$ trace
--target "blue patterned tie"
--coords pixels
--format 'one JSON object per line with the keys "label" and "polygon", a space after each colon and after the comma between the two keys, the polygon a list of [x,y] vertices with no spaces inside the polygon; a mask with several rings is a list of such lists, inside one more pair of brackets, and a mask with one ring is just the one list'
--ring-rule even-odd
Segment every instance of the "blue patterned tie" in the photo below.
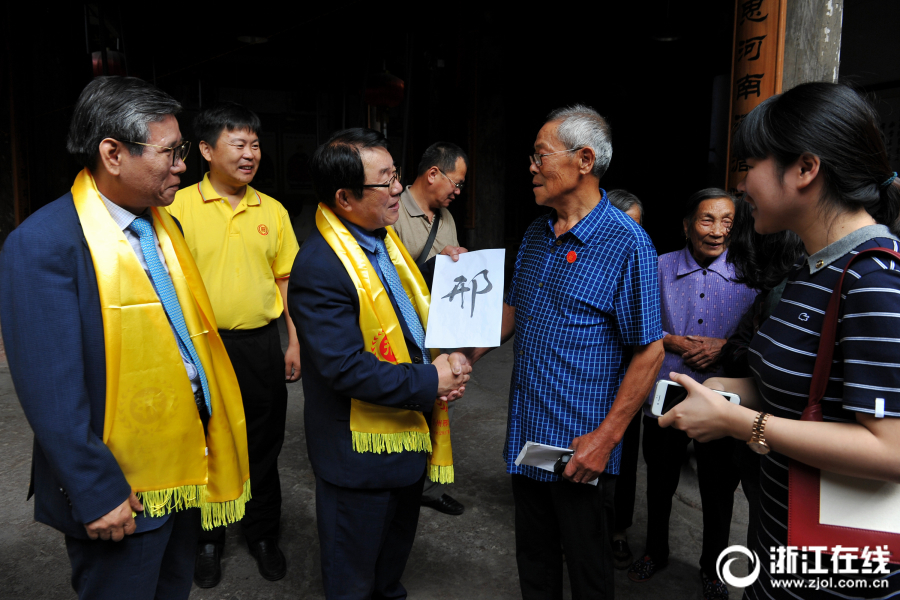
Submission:
{"label": "blue patterned tie", "polygon": [[138,217],[129,225],[129,229],[138,234],[141,248],[152,279],[161,302],[177,334],[177,340],[181,348],[187,352],[198,371],[203,391],[207,412],[211,415],[210,395],[207,380],[204,369],[190,338],[179,302],[170,277],[158,256],[152,225],[146,217]]}
{"label": "blue patterned tie", "polygon": [[394,265],[390,259],[383,240],[379,239],[376,246],[376,255],[379,266],[386,281],[407,325],[422,353],[424,364],[430,364],[430,356],[425,347],[425,333],[418,315],[415,311],[402,285]]}

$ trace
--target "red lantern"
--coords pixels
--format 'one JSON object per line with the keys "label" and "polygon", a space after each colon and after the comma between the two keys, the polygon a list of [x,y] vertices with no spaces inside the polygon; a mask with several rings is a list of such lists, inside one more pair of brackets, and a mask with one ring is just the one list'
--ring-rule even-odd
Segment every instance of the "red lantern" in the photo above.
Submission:
{"label": "red lantern", "polygon": [[404,97],[404,80],[385,72],[383,73],[375,74],[368,77],[364,94],[365,103],[371,106],[388,107],[397,107],[402,101]]}

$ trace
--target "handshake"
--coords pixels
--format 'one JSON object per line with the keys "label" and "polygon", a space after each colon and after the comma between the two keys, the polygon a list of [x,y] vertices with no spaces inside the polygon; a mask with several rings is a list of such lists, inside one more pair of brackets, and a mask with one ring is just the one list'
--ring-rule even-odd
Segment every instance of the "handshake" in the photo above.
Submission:
{"label": "handshake", "polygon": [[457,351],[450,354],[441,354],[434,360],[433,365],[437,368],[439,380],[438,387],[438,398],[443,401],[453,401],[461,397],[465,391],[465,384],[469,379],[472,368],[469,358],[461,352]]}

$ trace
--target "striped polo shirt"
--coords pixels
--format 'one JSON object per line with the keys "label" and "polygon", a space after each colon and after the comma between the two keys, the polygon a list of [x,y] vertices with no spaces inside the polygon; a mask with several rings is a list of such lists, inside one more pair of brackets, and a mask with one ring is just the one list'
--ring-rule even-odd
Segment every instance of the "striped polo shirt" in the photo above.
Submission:
{"label": "striped polo shirt", "polygon": [[[856,261],[844,279],[842,317],[839,321],[834,359],[822,407],[825,421],[853,423],[858,412],[891,418],[900,417],[900,263],[876,255]],[[770,318],[765,321],[751,342],[749,362],[765,405],[762,409],[778,417],[799,420],[807,401],[825,311],[832,292],[852,255],[869,248],[882,247],[900,251],[900,243],[883,224],[862,228],[835,242],[795,266],[789,276],[783,296]],[[761,459],[759,525],[754,543],[763,572],[747,593],[748,598],[762,600],[772,598],[881,598],[900,592],[900,572],[879,576],[890,580],[890,588],[844,589],[835,584],[832,589],[810,590],[772,589],[770,576],[780,580],[791,579],[790,575],[768,573],[775,557],[770,555],[770,547],[787,546],[789,459],[774,450]],[[830,557],[825,556],[823,562],[830,565]],[[812,577],[800,574],[800,580]],[[862,575],[846,575],[848,579]]]}

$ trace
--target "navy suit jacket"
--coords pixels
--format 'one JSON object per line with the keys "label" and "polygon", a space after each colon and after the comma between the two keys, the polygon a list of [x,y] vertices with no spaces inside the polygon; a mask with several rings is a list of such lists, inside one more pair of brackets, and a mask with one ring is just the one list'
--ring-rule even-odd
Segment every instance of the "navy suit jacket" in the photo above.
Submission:
{"label": "navy suit jacket", "polygon": [[[106,397],[105,350],[100,302],[95,270],[72,197],[71,192],[38,210],[9,235],[0,254],[0,322],[10,370],[18,398],[35,435],[32,468],[32,488],[35,499],[35,519],[74,537],[87,538],[84,525],[112,511],[128,498],[132,489],[111,452],[102,441]],[[158,528],[168,517],[146,518],[138,515],[137,532]]]}
{"label": "navy suit jacket", "polygon": [[[399,318],[412,362],[398,365],[381,361],[367,350],[359,325],[360,310],[358,293],[344,266],[315,227],[295,259],[289,285],[288,306],[300,340],[305,402],[305,427],[309,457],[316,475],[335,485],[351,488],[395,488],[413,484],[424,474],[427,456],[425,452],[375,453],[360,453],[353,450],[349,423],[351,397],[381,405],[431,413],[437,392],[438,376],[434,366],[422,364],[422,355],[404,321]],[[421,270],[429,285],[434,263],[433,259]],[[395,314],[401,314],[392,298]]]}

